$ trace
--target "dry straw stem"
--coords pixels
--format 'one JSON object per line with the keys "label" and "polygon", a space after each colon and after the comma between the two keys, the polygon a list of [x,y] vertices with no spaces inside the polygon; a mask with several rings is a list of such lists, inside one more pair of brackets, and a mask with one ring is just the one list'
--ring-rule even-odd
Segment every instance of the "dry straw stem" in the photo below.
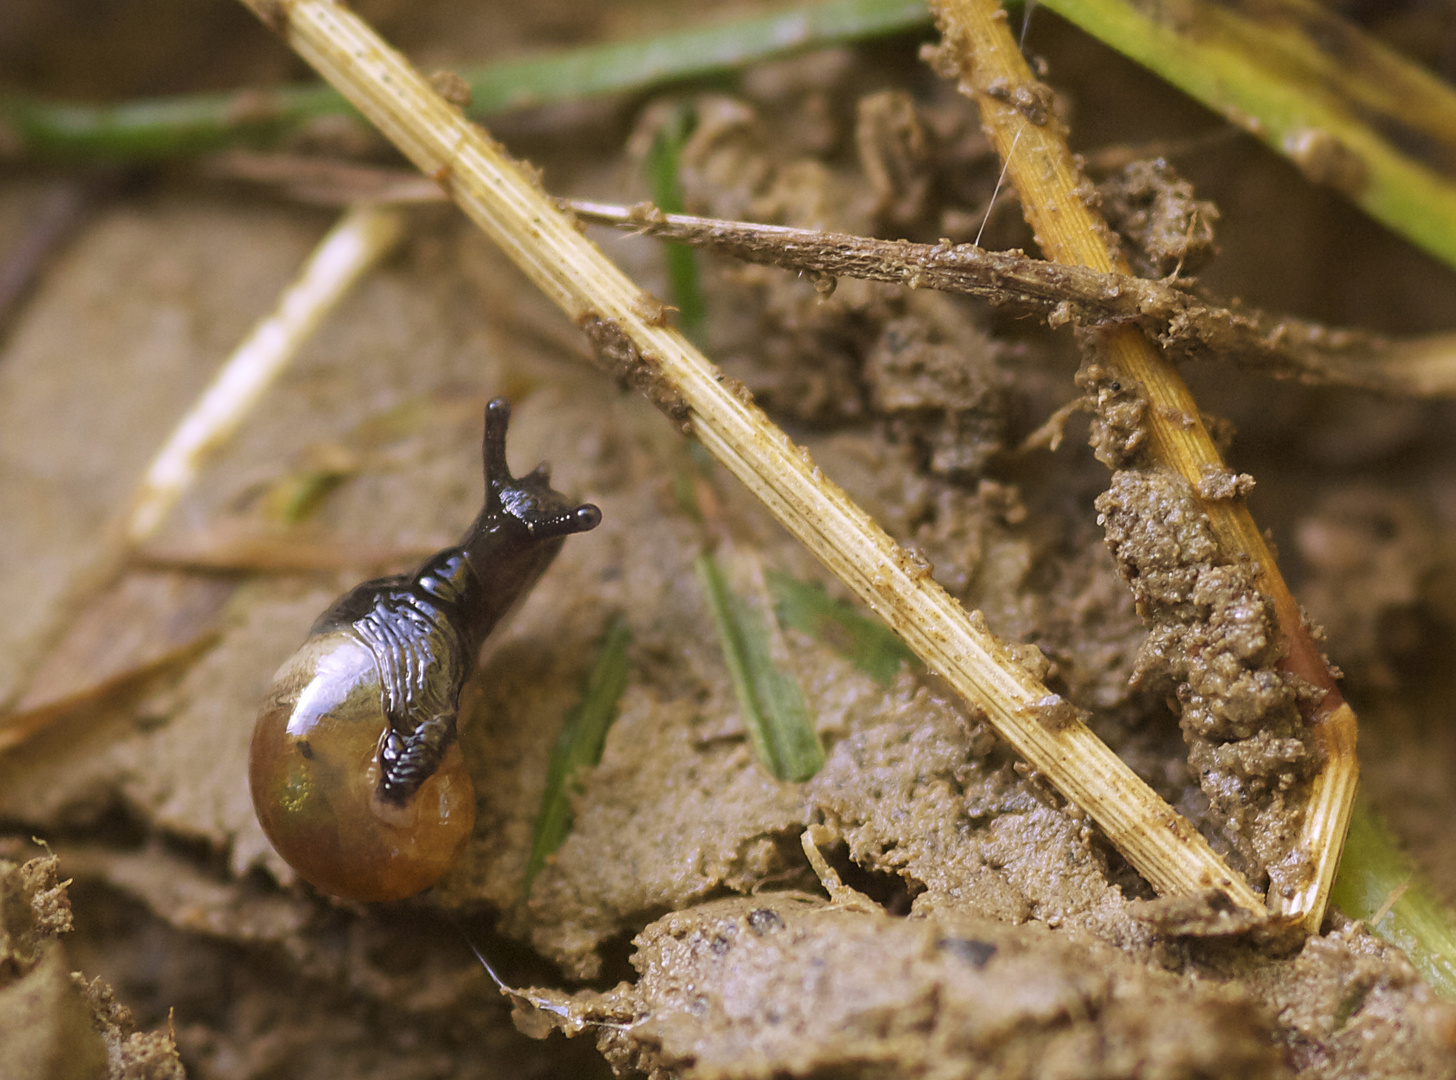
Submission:
{"label": "dry straw stem", "polygon": [[1189,291],[1184,284],[1038,260],[1015,251],[989,251],[970,244],[926,244],[663,212],[647,203],[629,207],[572,199],[566,204],[579,218],[703,248],[746,261],[830,277],[852,277],[968,295],[1043,317],[1055,326],[1068,323],[1092,329],[1120,323],[1135,324],[1176,356],[1226,360],[1268,374],[1414,397],[1456,396],[1456,335],[1444,334],[1394,341],[1360,331],[1334,328],[1247,309],[1237,310]]}
{"label": "dry straw stem", "polygon": [[[1096,338],[1102,357],[1121,377],[1142,386],[1149,402],[1146,421],[1153,458],[1187,480],[1227,556],[1249,558],[1257,567],[1261,590],[1272,599],[1288,653],[1280,666],[1326,691],[1306,718],[1325,765],[1313,781],[1300,844],[1314,868],[1308,884],[1293,896],[1270,896],[1271,911],[1285,921],[1315,932],[1322,918],[1348,826],[1358,774],[1355,717],[1306,627],[1264,538],[1241,500],[1209,500],[1196,495],[1205,468],[1226,471],[1192,396],[1172,364],[1135,325],[1102,330]],[[1090,186],[1069,151],[1063,127],[1055,117],[1051,90],[1034,77],[1014,40],[997,0],[935,0],[933,6],[946,41],[941,58],[959,70],[962,88],[980,108],[983,126],[1002,159],[1042,250],[1051,261],[1111,273],[1130,273],[1101,216],[1088,206]]]}
{"label": "dry straw stem", "polygon": [[[1397,339],[1229,305],[1193,287],[1191,279],[1153,280],[1043,261],[1015,251],[988,251],[970,244],[923,244],[663,212],[649,204],[627,206],[567,199],[563,204],[581,219],[704,248],[747,261],[827,276],[855,277],[969,295],[1043,317],[1053,326],[1068,322],[1084,328],[1135,322],[1173,356],[1230,362],[1271,376],[1419,398],[1456,397],[1456,333],[1442,333]],[[394,204],[434,204],[449,199],[437,184],[413,171],[283,154],[236,151],[209,160],[205,173],[264,184],[301,201],[336,207],[364,201]]]}
{"label": "dry straw stem", "polygon": [[321,241],[271,313],[261,321],[222,366],[210,385],[180,420],[143,475],[120,523],[113,525],[90,565],[78,574],[57,606],[54,622],[38,635],[34,656],[23,667],[32,674],[15,687],[0,714],[0,752],[25,742],[65,712],[50,701],[33,706],[26,700],[41,662],[71,634],[77,615],[87,603],[117,582],[134,562],[138,548],[157,533],[172,508],[192,484],[209,455],[229,439],[318,326],[363,274],[391,250],[403,233],[403,213],[395,208],[362,206],[345,213]]}
{"label": "dry straw stem", "polygon": [[1188,895],[1218,889],[1251,914],[1263,912],[1261,899],[1215,855],[1202,838],[1078,720],[1073,706],[1054,695],[974,618],[932,581],[928,568],[901,549],[788,439],[679,333],[667,327],[662,306],[602,255],[540,189],[533,175],[512,160],[479,128],[470,123],[359,18],[331,0],[244,0],[426,173],[443,185],[462,208],[546,293],[590,334],[604,363],[637,383],[759,497],[796,537],[901,635],[920,657],[962,694],[1029,763],[1096,822],[1130,862],[1162,893]]}
{"label": "dry straw stem", "polygon": [[[1397,339],[1229,305],[1194,288],[1189,279],[1153,280],[1043,261],[1015,251],[988,251],[970,244],[923,244],[663,212],[649,204],[629,206],[566,199],[563,204],[581,219],[704,248],[742,260],[833,277],[856,277],[969,295],[1045,318],[1053,327],[1068,322],[1084,328],[1135,322],[1173,356],[1230,362],[1275,377],[1358,388],[1395,396],[1456,398],[1456,334],[1444,333]],[[262,183],[302,201],[336,207],[361,202],[423,204],[449,201],[438,185],[413,171],[277,153],[230,152],[207,162],[206,173]]]}
{"label": "dry straw stem", "polygon": [[180,496],[190,486],[208,455],[231,436],[327,315],[369,268],[393,248],[403,233],[403,216],[399,210],[365,205],[347,212],[322,240],[292,284],[283,292],[273,313],[259,322],[226,362],[153,459],[136,494],[124,530],[126,543],[133,548],[152,538]]}

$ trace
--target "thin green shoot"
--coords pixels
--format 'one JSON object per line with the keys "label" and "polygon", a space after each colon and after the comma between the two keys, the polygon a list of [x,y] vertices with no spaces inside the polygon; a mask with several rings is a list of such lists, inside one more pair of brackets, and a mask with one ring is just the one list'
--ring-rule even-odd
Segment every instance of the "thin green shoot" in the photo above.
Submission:
{"label": "thin green shoot", "polygon": [[596,653],[596,657],[583,682],[579,700],[565,718],[548,763],[546,780],[522,884],[522,897],[528,897],[536,876],[565,840],[573,824],[572,798],[580,791],[580,772],[600,762],[608,731],[617,717],[620,700],[627,683],[627,652],[632,636],[624,618],[619,614],[610,621]]}
{"label": "thin green shoot", "polygon": [[[690,27],[648,38],[596,44],[503,61],[459,72],[471,89],[470,116],[485,117],[524,108],[645,90],[660,85],[735,71],[757,62],[840,44],[927,28],[930,20],[923,0],[821,0],[798,4],[773,13]],[[270,142],[318,117],[356,114],[333,88],[317,85],[156,98],[103,105],[62,103],[17,93],[0,95],[0,122],[13,155],[133,161],[195,155],[235,146]]]}
{"label": "thin green shoot", "polygon": [[[716,464],[700,443],[694,440],[688,440],[680,443],[681,451],[675,456],[672,477],[673,497],[679,510],[701,526],[706,524],[707,518],[703,505],[703,494],[711,495],[711,478]],[[709,485],[701,491],[702,485]]]}
{"label": "thin green shoot", "polygon": [[774,598],[776,615],[780,624],[808,634],[834,649],[881,686],[889,688],[904,664],[918,665],[919,661],[894,631],[877,619],[865,616],[851,604],[835,599],[820,585],[808,583],[780,571],[768,570],[766,574],[767,584]]}
{"label": "thin green shoot", "polygon": [[[652,199],[666,213],[683,213],[684,206],[679,174],[682,150],[696,125],[696,114],[686,102],[673,106],[655,133],[644,165]],[[671,302],[677,309],[681,329],[691,340],[698,341],[706,314],[706,304],[700,285],[696,251],[686,244],[671,242],[662,245]]]}
{"label": "thin green shoot", "polygon": [[1363,800],[1356,803],[1339,870],[1331,890],[1330,902],[1348,916],[1365,921],[1376,935],[1400,947],[1435,991],[1447,1000],[1456,1000],[1456,931],[1451,912],[1440,902],[1411,859],[1401,849],[1396,838]]}
{"label": "thin green shoot", "polygon": [[268,520],[290,526],[302,523],[313,515],[333,491],[349,477],[349,472],[337,469],[307,469],[285,475],[270,485],[262,502],[264,515]]}
{"label": "thin green shoot", "polygon": [[753,747],[761,763],[779,780],[802,781],[812,777],[824,765],[824,750],[795,678],[775,664],[768,620],[753,605],[732,591],[715,555],[704,552],[695,563],[717,627],[722,648]]}

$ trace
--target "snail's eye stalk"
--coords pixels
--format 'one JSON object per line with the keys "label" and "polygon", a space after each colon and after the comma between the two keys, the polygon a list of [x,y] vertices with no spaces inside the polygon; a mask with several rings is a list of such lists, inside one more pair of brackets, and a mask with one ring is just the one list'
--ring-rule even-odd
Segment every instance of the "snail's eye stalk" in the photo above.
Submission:
{"label": "snail's eye stalk", "polygon": [[504,397],[493,399],[486,407],[482,454],[484,471],[485,507],[487,511],[499,505],[501,488],[513,483],[506,460],[506,437],[511,415],[511,404]]}
{"label": "snail's eye stalk", "polygon": [[531,525],[533,535],[538,539],[546,539],[565,536],[592,530],[601,522],[601,513],[599,508],[591,504],[582,504],[555,519]]}

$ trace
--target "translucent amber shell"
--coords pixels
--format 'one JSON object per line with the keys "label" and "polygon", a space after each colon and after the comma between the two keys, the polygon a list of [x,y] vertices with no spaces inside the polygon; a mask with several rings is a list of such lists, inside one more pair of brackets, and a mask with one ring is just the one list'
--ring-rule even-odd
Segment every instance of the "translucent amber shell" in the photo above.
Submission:
{"label": "translucent amber shell", "polygon": [[541,576],[569,535],[594,529],[602,518],[597,506],[576,504],[552,488],[546,466],[513,478],[506,463],[506,435],[511,412],[509,402],[499,397],[486,407],[483,449],[485,500],[479,515],[459,544],[434,554],[414,573],[366,581],[339,598],[316,622],[307,641],[275,677],[254,729],[249,775],[255,811],[273,846],[302,877],[323,891],[360,900],[390,900],[412,895],[439,880],[455,862],[474,828],[475,796],[458,744],[457,710],[483,640]]}
{"label": "translucent amber shell", "polygon": [[346,629],[312,637],[278,672],[256,723],[251,746],[250,781],[257,817],[276,850],[303,878],[324,892],[364,901],[383,901],[411,896],[439,880],[456,861],[474,826],[476,797],[457,742],[449,746],[438,770],[402,805],[380,800],[378,751],[387,726],[375,662],[368,648]]}

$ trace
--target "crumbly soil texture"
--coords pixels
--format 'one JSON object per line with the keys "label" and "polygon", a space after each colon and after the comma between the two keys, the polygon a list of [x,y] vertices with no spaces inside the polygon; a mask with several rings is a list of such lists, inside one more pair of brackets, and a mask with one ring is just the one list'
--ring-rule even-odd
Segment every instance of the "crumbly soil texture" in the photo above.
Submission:
{"label": "crumbly soil texture", "polygon": [[[401,250],[361,282],[189,490],[141,561],[106,575],[111,530],[152,454],[338,214],[192,166],[104,174],[10,163],[0,178],[0,269],[28,266],[0,330],[0,695],[36,717],[33,734],[0,753],[0,1077],[422,1080],[429,1077],[972,1078],[1456,1077],[1456,1017],[1400,952],[1338,909],[1303,943],[1259,944],[1154,893],[1102,835],[928,672],[870,670],[832,629],[778,626],[772,660],[795,679],[825,756],[806,780],[777,780],[756,754],[696,561],[711,548],[734,588],[766,620],[780,574],[849,597],[671,418],[594,366],[593,345],[449,207],[415,208]],[[830,282],[704,256],[697,259],[704,350],[952,593],[1021,651],[1094,730],[1262,891],[1296,875],[1300,803],[1319,762],[1299,719],[1308,688],[1279,674],[1280,644],[1248,564],[1217,557],[1193,492],[1144,457],[1141,388],[1115,383],[1078,336],[965,299],[849,280]],[[337,594],[454,541],[478,510],[480,412],[498,394],[513,399],[512,468],[550,460],[557,489],[601,506],[602,526],[575,538],[486,651],[460,738],[479,801],[474,835],[446,880],[413,900],[366,906],[318,895],[272,852],[254,817],[246,782],[251,725],[271,676]],[[1450,405],[1282,382],[1210,358],[1184,370],[1230,457],[1199,496],[1248,499],[1358,710],[1364,788],[1448,903],[1456,898],[1456,730],[1447,721],[1456,684],[1456,413]],[[923,63],[914,34],[775,62],[705,84],[510,114],[490,127],[557,194],[634,204],[651,195],[643,162],[664,129],[681,134],[676,182],[689,212],[875,236],[1035,250],[970,104]],[[1027,33],[1133,265],[1274,312],[1398,336],[1451,328],[1456,277],[1042,8]],[[16,4],[5,78],[49,95],[102,99],[302,78],[303,70],[239,5],[142,0],[105,16],[81,7]],[[430,71],[559,44],[640,35],[713,14],[702,5],[372,3],[356,6]],[[612,621],[630,629],[626,684],[598,763],[576,775],[569,832],[526,884],[552,749]],[[375,136],[341,121],[310,126],[282,149],[321,161],[401,167]],[[644,237],[592,234],[647,289],[673,302],[661,247]],[[517,992],[503,995],[475,951]]]}

